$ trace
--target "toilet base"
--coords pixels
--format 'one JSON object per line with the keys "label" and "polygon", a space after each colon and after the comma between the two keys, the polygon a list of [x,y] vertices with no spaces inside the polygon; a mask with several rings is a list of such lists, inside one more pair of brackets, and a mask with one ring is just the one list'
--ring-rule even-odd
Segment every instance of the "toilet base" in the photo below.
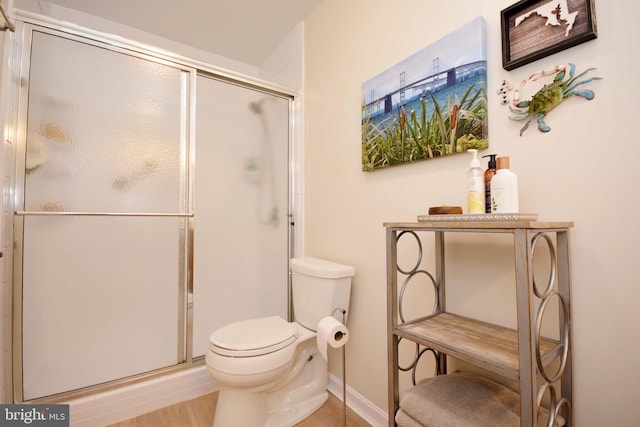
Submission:
{"label": "toilet base", "polygon": [[270,412],[267,407],[268,396],[263,393],[249,393],[242,391],[225,389],[225,393],[220,393],[214,419],[213,427],[235,427],[239,426],[254,427],[291,427],[308,417],[322,406],[328,400],[328,392],[326,391],[310,396],[305,402],[298,402],[297,406],[278,407]]}
{"label": "toilet base", "polygon": [[214,419],[213,427],[220,427],[249,426],[261,427],[266,425],[267,419],[267,402],[265,393],[254,393],[231,387],[225,387],[220,390],[218,398]]}
{"label": "toilet base", "polygon": [[318,352],[315,339],[309,339],[299,345],[299,352],[290,373],[270,391],[252,392],[245,388],[230,387],[222,385],[220,390],[213,427],[291,427],[310,415],[322,406],[328,400],[327,383],[328,379],[327,364]]}
{"label": "toilet base", "polygon": [[266,425],[266,427],[290,427],[302,421],[324,405],[328,398],[328,392],[324,391],[323,393],[317,394],[308,400],[296,407],[282,408],[276,411],[269,413]]}

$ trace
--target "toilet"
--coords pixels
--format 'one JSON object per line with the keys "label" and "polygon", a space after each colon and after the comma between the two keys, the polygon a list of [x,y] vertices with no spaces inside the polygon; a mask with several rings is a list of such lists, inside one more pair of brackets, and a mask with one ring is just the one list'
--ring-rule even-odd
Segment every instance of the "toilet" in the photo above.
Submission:
{"label": "toilet", "polygon": [[351,279],[355,272],[353,267],[309,257],[290,259],[294,322],[289,322],[278,316],[239,321],[222,327],[211,334],[206,359],[207,370],[220,386],[213,427],[283,427],[292,426],[307,417],[324,404],[328,397],[327,386],[327,363],[320,354],[317,344],[317,326],[322,318],[333,315],[337,320],[347,322],[343,316],[343,309],[347,314],[350,299]]}

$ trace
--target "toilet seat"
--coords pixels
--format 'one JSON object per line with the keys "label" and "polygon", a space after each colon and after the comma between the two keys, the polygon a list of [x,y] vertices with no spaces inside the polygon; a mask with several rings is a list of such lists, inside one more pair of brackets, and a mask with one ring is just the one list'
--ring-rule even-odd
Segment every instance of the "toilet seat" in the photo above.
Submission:
{"label": "toilet seat", "polygon": [[297,338],[297,328],[295,324],[286,321],[278,316],[240,321],[225,326],[213,332],[210,336],[210,349],[220,355],[234,357],[246,357],[259,356],[280,350],[292,344]]}

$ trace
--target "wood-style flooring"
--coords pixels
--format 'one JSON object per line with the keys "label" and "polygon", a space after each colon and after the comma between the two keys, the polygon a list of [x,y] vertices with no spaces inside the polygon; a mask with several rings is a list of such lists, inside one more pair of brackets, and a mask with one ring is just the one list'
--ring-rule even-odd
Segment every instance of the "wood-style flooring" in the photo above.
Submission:
{"label": "wood-style flooring", "polygon": [[[212,427],[218,393],[214,392],[188,401],[183,402],[121,422],[113,424],[107,427]],[[337,427],[344,426],[344,415],[342,402],[329,392],[329,400],[312,415],[296,425],[296,427]],[[350,409],[347,409],[347,427],[368,427],[371,426]]]}

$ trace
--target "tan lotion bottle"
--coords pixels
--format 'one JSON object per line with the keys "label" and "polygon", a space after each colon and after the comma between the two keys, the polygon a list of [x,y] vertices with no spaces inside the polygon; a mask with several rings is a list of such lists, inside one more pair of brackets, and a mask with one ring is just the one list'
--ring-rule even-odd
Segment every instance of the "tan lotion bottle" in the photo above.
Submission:
{"label": "tan lotion bottle", "polygon": [[491,180],[497,171],[496,166],[496,154],[484,155],[482,158],[489,157],[488,167],[484,173],[485,189],[485,213],[489,214],[492,212],[491,205],[491,197],[490,184]]}

